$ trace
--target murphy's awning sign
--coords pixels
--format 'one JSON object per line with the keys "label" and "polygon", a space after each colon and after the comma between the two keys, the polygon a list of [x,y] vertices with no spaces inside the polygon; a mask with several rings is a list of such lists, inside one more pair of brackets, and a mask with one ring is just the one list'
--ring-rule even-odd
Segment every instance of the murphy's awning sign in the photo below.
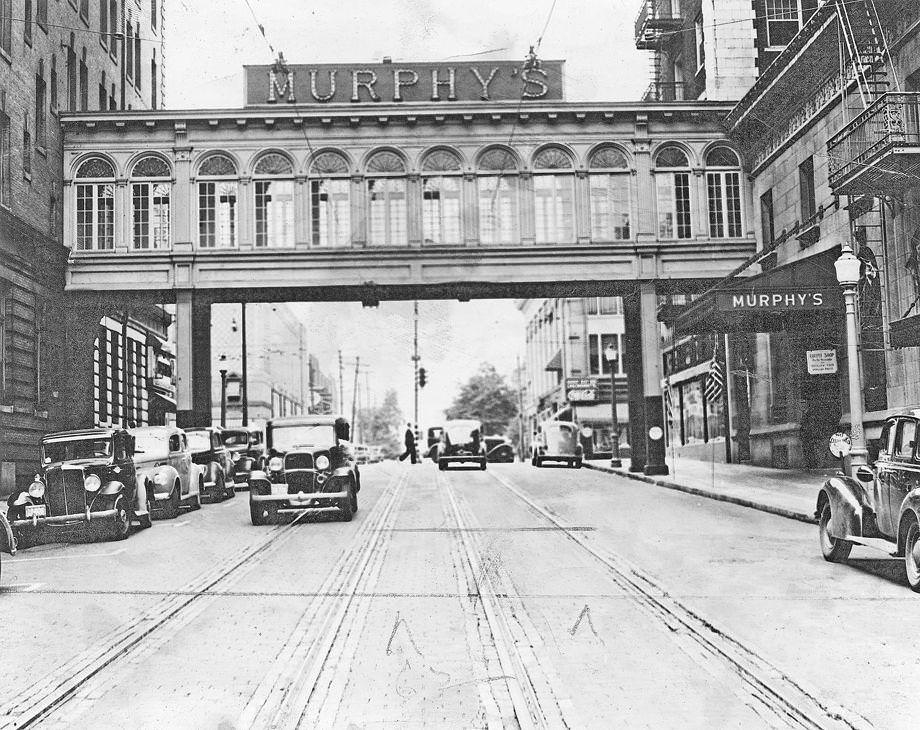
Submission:
{"label": "murphy's awning sign", "polygon": [[790,311],[839,309],[842,305],[839,287],[823,287],[784,289],[769,289],[754,287],[747,291],[736,291],[717,293],[716,298],[716,309],[721,312],[744,312],[748,311],[765,312],[779,312]]}
{"label": "murphy's awning sign", "polygon": [[305,65],[281,63],[245,66],[246,105],[281,104],[313,105],[317,104],[393,102],[447,102],[532,101],[563,100],[563,60],[541,60],[535,65],[526,66],[522,61],[445,62],[429,63],[386,62],[375,64],[317,64]]}

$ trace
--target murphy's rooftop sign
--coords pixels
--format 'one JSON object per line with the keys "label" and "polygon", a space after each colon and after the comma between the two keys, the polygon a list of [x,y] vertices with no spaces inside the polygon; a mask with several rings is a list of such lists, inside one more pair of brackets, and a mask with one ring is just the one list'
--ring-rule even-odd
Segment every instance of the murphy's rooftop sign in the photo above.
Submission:
{"label": "murphy's rooftop sign", "polygon": [[418,63],[385,61],[377,64],[287,64],[282,59],[271,65],[245,66],[246,105],[283,104],[311,105],[336,103],[413,102],[447,102],[532,101],[563,100],[563,60],[549,60],[526,64],[522,61],[494,61]]}

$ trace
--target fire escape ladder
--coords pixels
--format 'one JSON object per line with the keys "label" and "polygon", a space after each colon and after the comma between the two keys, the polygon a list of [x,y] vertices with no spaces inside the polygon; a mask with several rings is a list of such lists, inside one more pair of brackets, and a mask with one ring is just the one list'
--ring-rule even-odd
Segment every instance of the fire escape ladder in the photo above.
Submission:
{"label": "fire escape ladder", "polygon": [[857,81],[863,107],[866,108],[888,91],[890,85],[887,67],[888,59],[887,49],[874,4],[874,0],[837,0],[838,16],[845,46],[850,59],[850,66]]}

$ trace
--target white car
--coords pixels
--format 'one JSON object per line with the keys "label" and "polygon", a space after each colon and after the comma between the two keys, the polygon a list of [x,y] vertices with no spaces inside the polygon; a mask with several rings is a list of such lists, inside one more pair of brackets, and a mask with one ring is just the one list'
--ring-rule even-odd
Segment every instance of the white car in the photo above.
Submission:
{"label": "white car", "polygon": [[167,426],[154,426],[131,429],[129,433],[135,438],[134,459],[137,483],[145,486],[148,495],[152,496],[151,502],[154,516],[172,518],[178,516],[183,506],[198,510],[201,505],[201,496],[205,478],[204,467],[194,463],[185,432],[177,427]]}

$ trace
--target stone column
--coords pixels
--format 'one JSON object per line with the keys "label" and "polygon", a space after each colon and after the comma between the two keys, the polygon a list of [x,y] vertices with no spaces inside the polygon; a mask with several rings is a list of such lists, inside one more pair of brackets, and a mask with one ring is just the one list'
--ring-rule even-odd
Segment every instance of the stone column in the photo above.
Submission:
{"label": "stone column", "polygon": [[643,343],[640,298],[637,289],[623,297],[624,319],[624,342],[623,365],[627,377],[628,395],[628,423],[629,441],[631,448],[631,458],[629,470],[633,472],[643,472],[646,464],[645,414],[642,357],[642,347]]}
{"label": "stone column", "polygon": [[407,203],[406,207],[407,213],[407,230],[408,246],[413,247],[421,247],[423,235],[422,227],[422,198],[420,174],[410,172],[407,176]]}
{"label": "stone column", "polygon": [[518,195],[521,241],[522,245],[535,245],[535,217],[534,198],[533,177],[532,173],[526,171],[519,174],[518,181]]}
{"label": "stone column", "polygon": [[185,146],[174,148],[174,164],[175,174],[171,199],[172,206],[171,227],[171,242],[174,249],[190,249],[197,238],[193,233],[194,218],[193,209],[195,208],[192,194],[191,171],[191,147]]}
{"label": "stone column", "polygon": [[465,172],[462,179],[462,219],[463,241],[465,246],[474,246],[480,243],[478,209],[478,188],[475,174],[471,172]]}
{"label": "stone column", "polygon": [[363,247],[367,245],[368,238],[366,190],[364,178],[356,175],[351,178],[351,216],[352,246],[357,247]]}
{"label": "stone column", "polygon": [[590,243],[591,238],[590,199],[590,190],[588,172],[584,170],[577,170],[575,174],[574,189],[574,229],[577,243],[582,244]]}
{"label": "stone column", "polygon": [[708,200],[706,183],[705,170],[694,168],[690,179],[691,185],[691,218],[695,237],[699,240],[708,240],[710,236],[708,221]]}
{"label": "stone column", "polygon": [[130,189],[126,178],[118,178],[116,182],[114,202],[114,215],[115,225],[113,226],[114,244],[116,252],[128,252],[132,247],[132,211]]}
{"label": "stone column", "polygon": [[190,290],[179,290],[176,296],[177,425],[184,427],[210,425],[212,416],[211,406],[210,359],[210,301],[199,296]]}
{"label": "stone column", "polygon": [[300,175],[295,178],[294,199],[295,231],[295,246],[298,248],[305,248],[309,246],[310,238],[309,213],[310,209],[309,190],[306,176]]}
{"label": "stone column", "polygon": [[656,180],[652,171],[651,142],[648,137],[647,120],[644,115],[637,115],[636,132],[637,137],[634,141],[634,150],[636,189],[636,196],[635,209],[638,214],[634,222],[637,242],[652,242],[658,240]]}
{"label": "stone column", "polygon": [[78,296],[65,295],[64,318],[63,352],[59,360],[66,377],[57,378],[60,390],[61,427],[68,430],[93,427],[95,423],[94,404],[94,345],[100,331],[101,320],[108,308],[101,303],[87,301]]}
{"label": "stone column", "polygon": [[238,245],[240,249],[252,249],[254,245],[254,188],[251,176],[240,176],[239,225],[237,232]]}
{"label": "stone column", "polygon": [[662,368],[660,345],[660,326],[657,319],[657,295],[653,281],[642,281],[639,288],[641,313],[642,359],[646,447],[646,462],[644,473],[648,475],[661,475],[668,474],[668,468],[665,461],[665,452],[663,401],[661,386]]}

